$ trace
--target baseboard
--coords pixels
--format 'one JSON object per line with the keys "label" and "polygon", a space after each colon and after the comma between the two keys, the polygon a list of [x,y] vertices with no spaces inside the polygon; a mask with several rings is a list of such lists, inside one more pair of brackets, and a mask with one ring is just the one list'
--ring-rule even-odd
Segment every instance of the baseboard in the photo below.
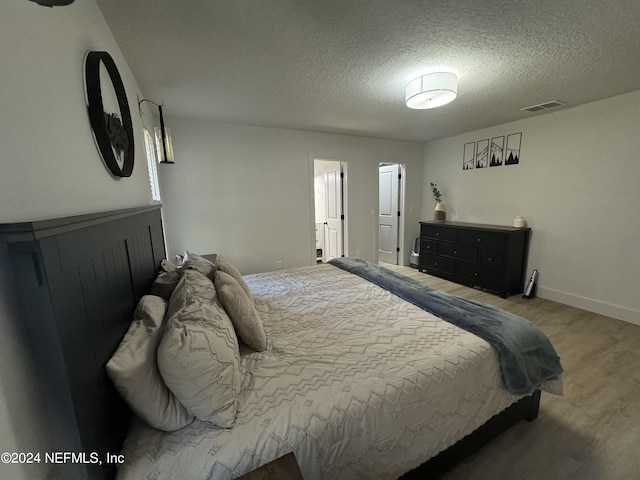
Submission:
{"label": "baseboard", "polygon": [[622,306],[595,300],[569,293],[553,289],[542,287],[538,287],[537,292],[538,296],[545,299],[554,301],[588,311],[617,319],[640,326],[640,311],[627,308]]}

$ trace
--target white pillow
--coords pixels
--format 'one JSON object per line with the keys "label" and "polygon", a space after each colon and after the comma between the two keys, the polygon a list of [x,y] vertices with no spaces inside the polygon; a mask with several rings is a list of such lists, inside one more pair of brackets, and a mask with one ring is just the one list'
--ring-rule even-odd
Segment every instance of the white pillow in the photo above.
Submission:
{"label": "white pillow", "polygon": [[159,372],[156,361],[156,352],[162,333],[162,323],[168,303],[158,296],[148,295],[141,299],[135,311],[133,320],[126,334],[118,348],[106,366],[108,375],[121,395],[139,417],[152,427],[162,430],[169,431],[180,429],[193,421],[194,416],[185,409],[166,386]]}
{"label": "white pillow", "polygon": [[169,306],[167,322],[157,355],[159,369],[166,384],[185,407],[198,418],[224,428],[232,427],[235,423],[237,399],[242,383],[243,375],[240,369],[240,362],[238,342],[232,323],[219,301],[212,282],[196,270],[185,270],[182,277],[172,295]]}
{"label": "white pillow", "polygon": [[245,292],[240,285],[232,276],[221,270],[217,270],[215,278],[215,285],[217,293],[224,308],[231,319],[236,332],[242,341],[251,348],[256,351],[265,351],[267,344],[265,332],[259,315],[255,307],[253,299],[248,298]]}

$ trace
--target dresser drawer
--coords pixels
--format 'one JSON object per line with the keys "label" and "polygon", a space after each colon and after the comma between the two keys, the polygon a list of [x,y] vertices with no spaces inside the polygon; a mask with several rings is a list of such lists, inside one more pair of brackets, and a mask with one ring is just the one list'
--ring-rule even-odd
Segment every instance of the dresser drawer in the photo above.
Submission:
{"label": "dresser drawer", "polygon": [[443,257],[432,255],[424,255],[424,259],[423,266],[428,269],[433,269],[449,275],[453,275],[455,268],[455,260]]}
{"label": "dresser drawer", "polygon": [[477,248],[463,245],[450,244],[444,243],[440,243],[438,246],[438,254],[441,255],[466,261],[475,262],[477,261],[478,254]]}
{"label": "dresser drawer", "polygon": [[428,240],[422,239],[420,245],[420,253],[435,254],[437,253],[437,247],[438,243],[435,241]]}
{"label": "dresser drawer", "polygon": [[499,289],[501,285],[502,275],[501,270],[488,267],[484,267],[477,264],[459,262],[457,270],[457,276],[463,279],[467,280],[475,285],[479,285],[489,289]]}
{"label": "dresser drawer", "polygon": [[491,268],[498,269],[502,268],[503,262],[503,250],[485,249],[479,249],[479,253],[478,257],[480,266]]}
{"label": "dresser drawer", "polygon": [[460,230],[458,233],[458,242],[463,245],[474,246],[482,248],[489,248],[500,251],[504,249],[505,243],[505,237],[503,234],[483,231],[465,230]]}
{"label": "dresser drawer", "polygon": [[451,242],[456,242],[456,230],[451,228],[434,225],[424,225],[424,223],[421,227],[421,237],[424,237],[436,240]]}

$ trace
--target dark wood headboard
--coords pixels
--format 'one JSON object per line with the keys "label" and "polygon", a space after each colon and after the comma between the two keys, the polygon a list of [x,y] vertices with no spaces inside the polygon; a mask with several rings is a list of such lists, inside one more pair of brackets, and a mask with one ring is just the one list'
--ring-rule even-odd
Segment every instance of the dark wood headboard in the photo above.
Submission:
{"label": "dark wood headboard", "polygon": [[36,378],[40,387],[47,415],[43,420],[51,434],[51,450],[61,452],[98,453],[103,465],[68,463],[56,466],[59,478],[80,479],[113,479],[115,468],[104,461],[106,453],[119,454],[132,413],[114,389],[104,367],[127,330],[137,302],[149,289],[165,251],[160,205],[146,207],[40,221],[0,225],[0,243],[5,243],[10,259],[20,314],[18,327],[37,367]]}

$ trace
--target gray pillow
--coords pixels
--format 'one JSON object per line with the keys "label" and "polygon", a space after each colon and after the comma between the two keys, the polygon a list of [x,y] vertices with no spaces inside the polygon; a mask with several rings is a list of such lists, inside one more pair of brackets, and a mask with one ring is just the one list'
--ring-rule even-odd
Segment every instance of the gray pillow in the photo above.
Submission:
{"label": "gray pillow", "polygon": [[230,275],[222,270],[218,270],[215,279],[215,286],[217,293],[224,308],[233,323],[236,333],[245,344],[257,351],[265,351],[267,344],[266,337],[262,322],[255,306],[253,299],[248,298],[246,293],[234,278]]}
{"label": "gray pillow", "polygon": [[232,323],[218,299],[213,283],[206,277],[196,270],[185,270],[171,298],[167,314],[167,323],[157,353],[158,367],[167,386],[186,408],[198,418],[224,428],[232,427],[235,423],[237,399],[243,379],[240,362],[238,341]]}
{"label": "gray pillow", "polygon": [[195,270],[199,272],[208,278],[213,282],[216,269],[216,265],[202,256],[191,252],[187,251],[184,256],[183,262],[181,266],[182,270],[191,269]]}
{"label": "gray pillow", "polygon": [[250,289],[244,280],[241,274],[237,268],[224,257],[221,255],[217,255],[217,261],[216,265],[218,270],[226,273],[232,276],[238,283],[245,292],[247,296],[253,304],[255,301],[253,295]]}
{"label": "gray pillow", "polygon": [[146,295],[140,301],[135,311],[133,321],[118,348],[106,366],[107,372],[119,392],[135,413],[149,425],[160,430],[171,431],[179,429],[191,423],[194,418],[168,389],[161,376],[156,363],[156,352],[162,333],[162,323],[168,303],[158,296]]}
{"label": "gray pillow", "polygon": [[179,273],[179,269],[177,265],[166,259],[163,259],[161,262],[160,270],[164,272],[175,272]]}

